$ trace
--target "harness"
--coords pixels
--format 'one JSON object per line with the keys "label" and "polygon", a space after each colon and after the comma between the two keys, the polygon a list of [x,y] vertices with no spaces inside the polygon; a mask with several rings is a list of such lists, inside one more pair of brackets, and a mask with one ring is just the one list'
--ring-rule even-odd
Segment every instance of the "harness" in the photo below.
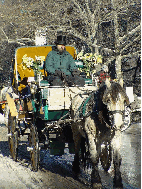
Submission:
{"label": "harness", "polygon": [[92,95],[95,93],[93,92],[91,93],[90,93],[88,97],[83,100],[83,101],[76,112],[75,118],[76,116],[78,120],[79,119],[83,119],[90,116],[93,112],[94,111],[90,111],[86,113],[86,107],[89,101],[92,97]]}

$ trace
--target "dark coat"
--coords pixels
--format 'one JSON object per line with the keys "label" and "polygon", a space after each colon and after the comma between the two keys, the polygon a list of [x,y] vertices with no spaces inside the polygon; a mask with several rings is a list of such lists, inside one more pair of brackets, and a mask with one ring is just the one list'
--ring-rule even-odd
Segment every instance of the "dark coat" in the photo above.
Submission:
{"label": "dark coat", "polygon": [[54,74],[56,70],[62,71],[66,75],[71,75],[72,71],[77,69],[75,62],[73,58],[70,54],[69,52],[65,51],[62,53],[59,52],[56,46],[53,46],[52,49],[53,50],[49,52],[46,58],[45,63],[45,70],[46,70],[48,74]]}

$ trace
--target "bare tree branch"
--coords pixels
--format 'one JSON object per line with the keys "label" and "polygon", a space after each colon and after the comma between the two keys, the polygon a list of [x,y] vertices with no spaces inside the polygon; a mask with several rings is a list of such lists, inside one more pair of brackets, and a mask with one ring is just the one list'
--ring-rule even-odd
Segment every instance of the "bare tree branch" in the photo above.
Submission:
{"label": "bare tree branch", "polygon": [[141,22],[140,25],[139,25],[134,29],[129,32],[127,32],[129,33],[123,36],[124,37],[119,37],[119,41],[122,41],[123,40],[130,35],[134,34],[135,33],[140,30],[141,30]]}
{"label": "bare tree branch", "polygon": [[132,41],[126,45],[123,49],[120,50],[120,54],[122,54],[122,52],[130,46],[136,41],[140,40],[141,38],[141,36],[136,37],[133,41]]}
{"label": "bare tree branch", "polygon": [[1,29],[5,36],[8,42],[8,39],[9,41],[8,37],[4,31],[2,27],[1,28]]}
{"label": "bare tree branch", "polygon": [[141,53],[141,51],[136,51],[138,52],[129,53],[126,55],[122,55],[121,57],[122,59],[126,57],[133,57],[135,55],[140,55]]}

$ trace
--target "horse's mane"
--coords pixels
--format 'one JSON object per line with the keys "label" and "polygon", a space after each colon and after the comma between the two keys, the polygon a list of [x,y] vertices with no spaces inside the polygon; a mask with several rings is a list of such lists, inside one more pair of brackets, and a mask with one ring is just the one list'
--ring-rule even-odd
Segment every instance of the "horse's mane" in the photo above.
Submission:
{"label": "horse's mane", "polygon": [[118,97],[120,96],[118,96],[120,93],[125,100],[127,104],[129,104],[129,100],[128,96],[127,96],[125,91],[121,86],[119,83],[113,82],[112,81],[110,88],[109,89],[105,91],[105,93],[103,97],[103,101],[106,102],[107,102],[107,96],[109,93],[111,97],[113,102],[115,103],[116,102]]}
{"label": "horse's mane", "polygon": [[122,98],[124,98],[128,106],[129,102],[129,100],[128,96],[127,96],[125,91],[121,86],[119,83],[113,82],[112,82],[109,88],[104,84],[95,92],[94,93],[90,99],[88,104],[87,105],[88,108],[87,109],[88,111],[92,111],[92,118],[98,123],[100,124],[96,124],[99,126],[99,130],[103,130],[107,129],[106,123],[105,125],[104,123],[103,125],[104,121],[109,125],[111,125],[111,123],[109,121],[109,115],[108,117],[109,110],[107,109],[107,105],[106,105],[109,98],[112,98],[112,101],[115,103],[118,99],[120,97],[120,93]]}

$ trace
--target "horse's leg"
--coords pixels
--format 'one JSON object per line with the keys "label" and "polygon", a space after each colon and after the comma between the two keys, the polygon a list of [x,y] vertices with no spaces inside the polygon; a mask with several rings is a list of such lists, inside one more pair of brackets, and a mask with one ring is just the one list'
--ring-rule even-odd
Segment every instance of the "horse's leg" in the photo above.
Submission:
{"label": "horse's leg", "polygon": [[77,124],[73,123],[72,126],[73,137],[75,150],[75,154],[73,164],[72,169],[75,174],[78,174],[80,172],[79,161],[79,152],[81,141],[82,136],[81,135],[77,128]]}
{"label": "horse's leg", "polygon": [[121,157],[118,151],[114,151],[113,157],[114,169],[114,178],[113,183],[114,181],[114,187],[117,188],[123,188],[122,179],[120,169],[121,161]]}
{"label": "horse's leg", "polygon": [[121,162],[122,158],[121,160],[121,156],[119,152],[120,151],[121,139],[121,133],[117,132],[116,131],[116,135],[114,137],[112,143],[113,141],[112,145],[113,143],[113,156],[114,172],[114,180],[113,178],[114,187],[117,188],[122,189],[123,187],[121,174],[120,170]]}
{"label": "horse's leg", "polygon": [[94,123],[94,120],[91,119],[91,117],[87,117],[89,118],[86,118],[85,125],[86,134],[88,138],[88,141],[90,156],[92,164],[92,166],[91,181],[93,188],[100,189],[102,188],[101,179],[100,175],[99,174],[98,165],[99,161],[100,145],[96,147],[95,139],[96,137],[96,127]]}
{"label": "horse's leg", "polygon": [[107,173],[111,165],[112,157],[111,151],[112,153],[111,149],[111,145],[109,144],[104,144],[106,145],[102,147],[101,145],[101,149],[100,158],[101,164],[105,172]]}
{"label": "horse's leg", "polygon": [[93,136],[89,135],[88,134],[89,148],[90,156],[92,164],[92,170],[91,177],[91,181],[93,188],[97,189],[101,189],[102,187],[101,178],[99,174],[98,166],[99,160],[99,152],[100,152],[99,148],[100,150],[99,146],[97,150],[96,146]]}

